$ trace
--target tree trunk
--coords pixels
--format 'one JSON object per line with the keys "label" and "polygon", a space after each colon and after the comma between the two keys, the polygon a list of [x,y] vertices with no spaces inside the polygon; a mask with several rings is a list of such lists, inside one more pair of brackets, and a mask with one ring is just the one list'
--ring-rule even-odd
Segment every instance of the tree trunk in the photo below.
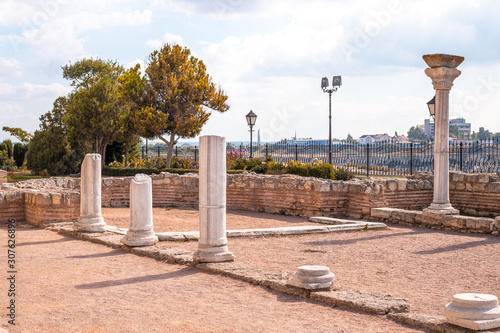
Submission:
{"label": "tree trunk", "polygon": [[126,142],[125,153],[125,167],[128,167],[129,165],[129,149],[130,143],[128,142]]}
{"label": "tree trunk", "polygon": [[173,133],[170,133],[170,140],[166,140],[166,139],[160,136],[158,138],[167,144],[167,149],[168,149],[167,153],[166,162],[166,167],[169,168],[170,168],[173,155],[173,148],[175,140],[175,133],[171,132]]}

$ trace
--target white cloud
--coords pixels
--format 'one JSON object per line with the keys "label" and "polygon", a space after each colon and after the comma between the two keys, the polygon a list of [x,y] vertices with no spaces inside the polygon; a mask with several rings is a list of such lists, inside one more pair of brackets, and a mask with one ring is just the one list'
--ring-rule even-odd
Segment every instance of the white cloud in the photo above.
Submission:
{"label": "white cloud", "polygon": [[165,33],[162,39],[163,40],[149,40],[146,42],[146,46],[156,50],[161,48],[163,44],[177,44],[183,46],[184,46],[184,42],[182,37],[181,36],[168,33]]}
{"label": "white cloud", "polygon": [[5,77],[17,77],[21,76],[23,72],[22,67],[20,63],[17,59],[11,59],[0,57],[0,67],[2,70],[2,76]]}

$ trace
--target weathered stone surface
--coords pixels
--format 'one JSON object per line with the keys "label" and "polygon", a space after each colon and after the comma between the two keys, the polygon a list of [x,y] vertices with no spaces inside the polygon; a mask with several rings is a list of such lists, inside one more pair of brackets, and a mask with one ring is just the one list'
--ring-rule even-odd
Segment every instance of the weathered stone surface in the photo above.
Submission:
{"label": "weathered stone surface", "polygon": [[226,165],[226,146],[224,137],[216,136],[200,136],[199,185],[199,225],[200,237],[198,243],[198,250],[194,255],[194,260],[201,262],[217,262],[230,261],[234,260],[234,256],[228,249],[226,231],[226,184],[227,180]]}
{"label": "weathered stone surface", "polygon": [[300,288],[311,290],[315,290],[329,288],[332,284],[334,280],[335,276],[332,272],[331,274],[329,267],[324,266],[306,265],[304,266],[300,266],[297,271],[292,276],[292,278],[287,281],[287,285],[291,285]]}
{"label": "weathered stone surface", "polygon": [[106,224],[104,222],[101,212],[101,156],[98,154],[87,154],[82,164],[82,170],[80,210],[80,216],[77,223],[75,223],[75,227],[78,231],[97,232],[104,232]]}
{"label": "weathered stone surface", "polygon": [[122,243],[129,246],[152,246],[158,241],[158,237],[154,234],[153,225],[153,214],[152,207],[153,203],[152,198],[152,182],[149,176],[142,174],[137,174],[132,180],[130,186],[130,226],[126,236],[122,239]]}
{"label": "weathered stone surface", "polygon": [[410,312],[410,307],[407,300],[387,294],[370,293],[359,291],[322,291],[320,292],[311,292],[310,298],[322,302],[329,304],[342,306],[357,310],[380,315],[385,315],[389,313]]}
{"label": "weathered stone surface", "polygon": [[437,332],[444,333],[470,333],[470,330],[452,325],[447,323],[445,318],[440,316],[431,316],[422,314],[414,313],[388,313],[388,318],[400,323]]}

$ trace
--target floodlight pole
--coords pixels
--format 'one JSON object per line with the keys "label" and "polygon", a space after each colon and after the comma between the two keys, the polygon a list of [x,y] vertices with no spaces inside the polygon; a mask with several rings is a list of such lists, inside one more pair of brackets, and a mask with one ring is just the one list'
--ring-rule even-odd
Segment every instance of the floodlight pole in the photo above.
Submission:
{"label": "floodlight pole", "polygon": [[331,107],[331,103],[332,93],[336,91],[341,84],[341,77],[339,76],[334,76],[333,79],[332,84],[332,88],[328,88],[329,84],[327,79],[325,76],[322,80],[321,86],[323,91],[324,92],[329,94],[329,137],[328,142],[329,152],[328,163],[332,165],[332,122]]}

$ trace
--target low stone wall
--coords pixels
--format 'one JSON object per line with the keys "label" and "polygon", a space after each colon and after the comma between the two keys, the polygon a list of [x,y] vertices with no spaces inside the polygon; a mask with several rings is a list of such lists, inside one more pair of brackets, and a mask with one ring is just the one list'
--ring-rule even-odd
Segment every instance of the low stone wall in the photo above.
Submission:
{"label": "low stone wall", "polygon": [[[357,218],[369,218],[372,208],[385,207],[420,210],[429,206],[432,201],[433,191],[433,178],[431,173],[420,173],[414,176],[405,178],[368,178],[356,179],[346,182],[288,175],[271,176],[250,173],[244,174],[227,175],[227,208],[233,209],[305,216],[347,216]],[[67,221],[79,217],[79,194],[80,180],[76,178],[51,178],[25,181],[13,184],[3,184],[0,191],[0,223],[12,218],[37,224],[52,221]],[[453,207],[475,215],[494,217],[500,215],[500,174],[467,174],[452,172],[450,176],[450,197]],[[152,176],[153,190],[153,205],[157,207],[170,207],[175,206],[195,208],[198,206],[198,174],[182,175],[163,173]],[[102,206],[107,207],[127,207],[129,203],[129,189],[131,177],[102,178]]]}
{"label": "low stone wall", "polygon": [[386,207],[382,208],[373,208],[370,220],[381,222],[389,222],[404,225],[421,226],[435,229],[452,230],[463,232],[492,234],[498,236],[500,229],[500,216],[495,219],[483,217],[477,217],[453,215],[445,215],[422,212],[423,211],[413,211]]}
{"label": "low stone wall", "polygon": [[7,171],[3,170],[0,170],[0,185],[4,183],[7,183],[7,173],[8,175]]}

